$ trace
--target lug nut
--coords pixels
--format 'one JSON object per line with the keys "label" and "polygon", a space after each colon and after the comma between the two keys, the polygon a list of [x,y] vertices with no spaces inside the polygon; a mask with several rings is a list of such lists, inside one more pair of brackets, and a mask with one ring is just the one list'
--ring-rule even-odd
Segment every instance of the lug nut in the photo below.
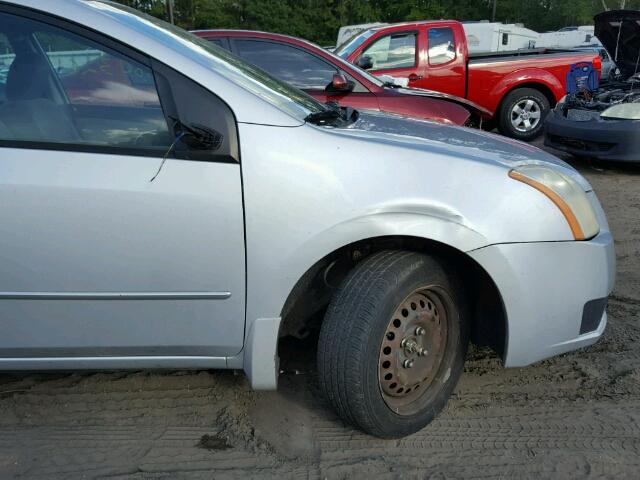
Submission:
{"label": "lug nut", "polygon": [[428,354],[428,352],[426,348],[420,348],[422,349],[418,350],[418,355],[420,356],[424,356]]}
{"label": "lug nut", "polygon": [[415,334],[418,336],[422,336],[425,335],[426,331],[424,327],[417,326],[415,330]]}
{"label": "lug nut", "polygon": [[403,362],[404,369],[405,368],[412,368],[414,364],[414,360],[412,359],[408,359]]}

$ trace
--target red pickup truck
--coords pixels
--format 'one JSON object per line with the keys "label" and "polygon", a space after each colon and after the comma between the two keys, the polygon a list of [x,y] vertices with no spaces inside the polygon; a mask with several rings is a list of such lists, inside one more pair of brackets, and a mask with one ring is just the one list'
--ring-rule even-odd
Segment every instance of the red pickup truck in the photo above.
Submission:
{"label": "red pickup truck", "polygon": [[550,110],[566,93],[566,75],[570,65],[580,62],[592,62],[597,70],[601,70],[601,60],[597,54],[564,50],[526,50],[484,54],[469,54],[462,24],[456,21],[422,21],[376,27],[359,33],[337,48],[334,53],[346,60],[378,75],[387,75],[409,79],[409,87],[429,89],[469,99],[490,111],[501,133],[518,139],[529,140],[541,135],[543,120]]}

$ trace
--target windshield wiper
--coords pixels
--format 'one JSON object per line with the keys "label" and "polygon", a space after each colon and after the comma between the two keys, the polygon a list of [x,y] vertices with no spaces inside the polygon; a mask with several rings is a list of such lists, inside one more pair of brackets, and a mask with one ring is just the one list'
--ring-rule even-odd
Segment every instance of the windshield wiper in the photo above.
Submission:
{"label": "windshield wiper", "polygon": [[387,81],[383,83],[383,86],[389,88],[402,88],[401,86],[395,83],[390,81]]}
{"label": "windshield wiper", "polygon": [[359,115],[358,111],[350,107],[341,107],[335,102],[327,102],[325,105],[327,109],[322,111],[309,114],[305,119],[305,121],[319,125],[335,125],[349,124],[354,122],[358,119]]}

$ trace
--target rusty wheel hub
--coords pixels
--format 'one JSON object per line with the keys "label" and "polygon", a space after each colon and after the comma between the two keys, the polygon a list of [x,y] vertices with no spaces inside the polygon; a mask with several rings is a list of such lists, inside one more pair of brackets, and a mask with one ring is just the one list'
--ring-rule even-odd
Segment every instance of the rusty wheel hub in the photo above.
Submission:
{"label": "rusty wheel hub", "polygon": [[438,293],[428,288],[423,288],[413,292],[400,304],[390,319],[381,345],[379,357],[379,381],[384,400],[389,408],[400,414],[410,414],[420,409],[422,395],[436,376],[443,359],[447,335],[447,324],[446,311]]}

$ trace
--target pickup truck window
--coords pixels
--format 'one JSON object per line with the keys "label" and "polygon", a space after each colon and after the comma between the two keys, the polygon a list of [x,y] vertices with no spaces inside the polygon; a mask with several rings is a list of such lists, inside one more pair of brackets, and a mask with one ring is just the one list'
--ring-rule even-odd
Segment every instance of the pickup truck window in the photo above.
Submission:
{"label": "pickup truck window", "polygon": [[428,32],[428,56],[430,65],[441,65],[449,62],[455,59],[456,55],[456,50],[453,30],[449,27],[444,27],[440,28],[430,28]]}
{"label": "pickup truck window", "polygon": [[413,32],[389,35],[382,37],[377,40],[363,52],[362,56],[368,56],[372,58],[373,62],[373,69],[383,69],[406,68],[414,66],[416,62],[416,34]]}
{"label": "pickup truck window", "polygon": [[335,67],[311,54],[298,48],[273,42],[258,40],[239,39],[232,41],[239,56],[248,62],[256,65],[275,77],[301,89],[314,90],[323,90],[332,80],[334,74],[339,73]]}

